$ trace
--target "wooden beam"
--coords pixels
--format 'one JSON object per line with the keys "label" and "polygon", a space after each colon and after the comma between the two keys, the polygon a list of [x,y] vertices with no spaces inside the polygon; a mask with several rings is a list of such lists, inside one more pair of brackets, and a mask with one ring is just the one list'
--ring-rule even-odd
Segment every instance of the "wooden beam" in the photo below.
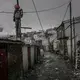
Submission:
{"label": "wooden beam", "polygon": [[33,29],[30,27],[22,27],[20,28],[27,29]]}

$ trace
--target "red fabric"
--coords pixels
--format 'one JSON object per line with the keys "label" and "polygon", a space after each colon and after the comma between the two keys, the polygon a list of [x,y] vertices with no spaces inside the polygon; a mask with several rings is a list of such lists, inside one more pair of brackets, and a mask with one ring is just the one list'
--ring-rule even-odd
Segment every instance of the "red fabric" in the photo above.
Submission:
{"label": "red fabric", "polygon": [[21,7],[19,5],[15,5],[15,8],[18,9]]}

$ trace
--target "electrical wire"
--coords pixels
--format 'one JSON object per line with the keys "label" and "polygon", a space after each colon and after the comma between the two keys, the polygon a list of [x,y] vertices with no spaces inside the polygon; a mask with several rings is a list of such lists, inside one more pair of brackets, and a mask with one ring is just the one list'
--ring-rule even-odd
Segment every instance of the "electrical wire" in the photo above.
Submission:
{"label": "electrical wire", "polygon": [[[66,3],[65,3],[61,5],[54,8],[46,9],[38,11],[36,12],[42,12],[54,10],[60,8],[64,6],[68,3],[70,3],[68,2]],[[33,12],[23,12],[26,13],[35,13],[35,11],[31,11]]]}
{"label": "electrical wire", "polygon": [[9,12],[1,11],[0,13],[12,14],[13,14],[13,12]]}
{"label": "electrical wire", "polygon": [[[55,10],[64,6],[70,2],[67,2],[63,4],[54,8],[46,9],[38,11],[37,12],[43,12],[54,10]],[[13,14],[13,12],[11,12],[1,11],[0,13]],[[37,13],[35,12],[37,11],[31,11],[27,12],[22,12],[25,13]]]}
{"label": "electrical wire", "polygon": [[32,0],[33,5],[35,9],[37,17],[38,17],[38,20],[42,29],[42,30],[44,34],[44,31],[40,18],[38,13],[37,10],[34,0]]}
{"label": "electrical wire", "polygon": [[62,19],[62,20],[61,24],[64,20],[66,15],[69,5],[68,3],[68,5],[64,15]]}
{"label": "electrical wire", "polygon": [[[60,25],[61,25],[64,20],[66,16],[67,11],[69,7],[70,3],[72,0],[70,0],[68,5],[67,6],[65,13],[63,17]],[[70,25],[69,25],[65,30],[68,28],[69,28]],[[57,37],[54,39],[55,40]],[[57,33],[56,32],[56,34],[57,34]]]}
{"label": "electrical wire", "polygon": [[[64,20],[66,16],[66,14],[68,10],[70,3],[72,0],[70,0],[68,4],[64,15],[60,24],[61,25]],[[69,25],[65,30],[68,28],[69,28],[70,25]],[[57,37],[55,37],[55,39],[53,41],[57,39]],[[56,32],[55,35],[57,34]]]}
{"label": "electrical wire", "polygon": [[67,6],[65,13],[62,19],[61,23],[61,25],[64,20],[66,16],[70,3],[71,2],[73,1],[71,0],[70,0],[68,5]]}

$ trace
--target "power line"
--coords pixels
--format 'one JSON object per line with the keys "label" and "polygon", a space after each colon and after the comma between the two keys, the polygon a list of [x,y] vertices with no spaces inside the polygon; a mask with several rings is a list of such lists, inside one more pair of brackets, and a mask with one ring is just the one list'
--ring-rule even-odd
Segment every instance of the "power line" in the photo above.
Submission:
{"label": "power line", "polygon": [[[73,0],[70,0],[68,5],[67,6],[65,13],[63,17],[60,25],[61,25],[64,20],[65,17],[69,6],[71,1]],[[69,28],[70,25],[69,25],[65,30],[68,28]],[[57,37],[54,39],[55,40]],[[56,34],[57,34],[57,33],[56,32]]]}
{"label": "power line", "polygon": [[[70,2],[67,2],[63,4],[54,8],[46,9],[38,11],[37,12],[43,12],[54,10],[55,10],[64,6],[68,3]],[[0,13],[13,14],[13,12],[11,12],[1,11]],[[31,11],[27,12],[22,12],[26,14],[27,13],[37,13],[35,12],[37,11]]]}
{"label": "power line", "polygon": [[[54,8],[46,9],[38,11],[36,12],[42,12],[54,10],[62,7],[68,3],[68,2],[61,5]],[[26,13],[35,13],[35,11],[31,11],[33,12],[23,12]]]}
{"label": "power line", "polygon": [[[37,11],[34,1],[35,0],[32,0],[36,13],[41,27],[44,32],[43,27],[41,21],[39,17],[39,16],[38,12],[42,12],[52,10],[59,8],[65,5],[66,4],[68,3],[64,3],[63,5],[62,5],[55,8],[48,9],[39,11]],[[68,5],[66,11],[64,15],[61,23],[62,23],[66,15],[69,5],[69,4]],[[70,0],[69,3],[70,3],[72,0]]]}
{"label": "power line", "polygon": [[[64,20],[66,16],[67,11],[71,1],[73,0],[70,0],[68,5],[67,6],[65,13],[60,24],[61,25]],[[69,28],[70,25],[69,25],[65,30],[68,28]],[[57,37],[55,37],[55,39],[53,41],[57,39]],[[57,34],[56,32],[55,35]]]}
{"label": "power line", "polygon": [[12,12],[1,11],[0,13],[12,14],[14,13]]}
{"label": "power line", "polygon": [[36,4],[35,6],[34,0],[32,0],[36,13],[39,21],[41,27],[43,31],[44,33],[44,31],[40,18],[36,8]]}
{"label": "power line", "polygon": [[72,0],[70,0],[68,5],[67,6],[65,13],[62,19],[62,20],[61,24],[63,22],[66,16],[66,14],[68,10],[70,3]]}
{"label": "power line", "polygon": [[64,20],[66,15],[69,5],[68,3],[68,5],[64,15],[62,19],[62,23]]}

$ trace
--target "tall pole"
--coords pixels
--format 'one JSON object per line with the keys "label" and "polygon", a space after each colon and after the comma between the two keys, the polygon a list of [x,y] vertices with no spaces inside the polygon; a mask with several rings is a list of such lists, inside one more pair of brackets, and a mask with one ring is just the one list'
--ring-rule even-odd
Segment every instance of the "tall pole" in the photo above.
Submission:
{"label": "tall pole", "polygon": [[70,31],[71,43],[71,61],[73,61],[72,52],[72,46],[73,48],[72,41],[72,3],[70,1]]}
{"label": "tall pole", "polygon": [[17,5],[19,5],[19,0],[17,0]]}
{"label": "tall pole", "polygon": [[74,66],[76,62],[76,41],[75,30],[75,21],[73,16],[73,29],[74,41]]}

